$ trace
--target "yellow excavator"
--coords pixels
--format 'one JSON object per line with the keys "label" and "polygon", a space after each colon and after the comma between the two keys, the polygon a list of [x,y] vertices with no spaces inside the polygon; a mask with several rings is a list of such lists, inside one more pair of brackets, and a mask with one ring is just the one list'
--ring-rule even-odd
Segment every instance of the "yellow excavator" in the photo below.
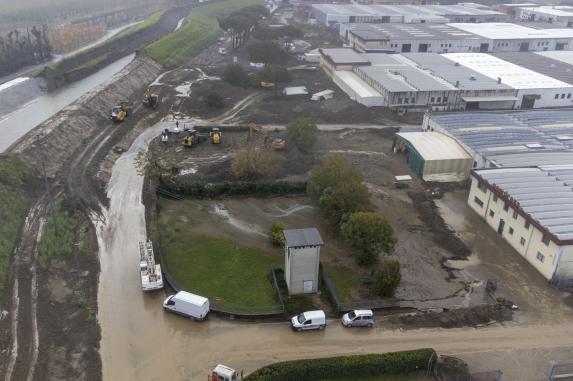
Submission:
{"label": "yellow excavator", "polygon": [[111,120],[114,122],[118,123],[122,122],[129,116],[131,109],[131,108],[128,102],[121,102],[120,104],[113,107],[111,111]]}
{"label": "yellow excavator", "polygon": [[159,96],[157,94],[151,93],[151,89],[147,89],[145,93],[143,98],[143,102],[144,106],[152,108],[156,108],[158,104],[159,100]]}
{"label": "yellow excavator", "polygon": [[264,138],[265,145],[270,142],[271,147],[277,151],[281,151],[285,149],[286,141],[281,138],[269,138],[268,133],[268,129],[264,127],[256,125],[255,123],[251,123],[248,125],[249,129],[249,135],[248,140],[252,142],[255,138],[257,133],[260,133]]}
{"label": "yellow excavator", "polygon": [[197,130],[190,130],[186,132],[189,134],[183,138],[182,145],[185,147],[190,148],[199,143],[200,143],[200,138],[201,138]]}
{"label": "yellow excavator", "polygon": [[222,136],[222,134],[219,128],[212,128],[210,132],[211,143],[214,144],[221,144]]}

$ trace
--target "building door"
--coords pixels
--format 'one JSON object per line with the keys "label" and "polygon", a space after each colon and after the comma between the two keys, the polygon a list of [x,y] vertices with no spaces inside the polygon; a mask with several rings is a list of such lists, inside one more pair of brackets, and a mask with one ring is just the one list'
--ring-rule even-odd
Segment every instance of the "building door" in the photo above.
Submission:
{"label": "building door", "polygon": [[522,100],[521,107],[521,109],[532,109],[534,108],[535,100],[535,96],[527,95],[525,95]]}
{"label": "building door", "polygon": [[505,224],[505,222],[502,218],[499,223],[498,229],[497,231],[499,235],[503,235],[504,228]]}
{"label": "building door", "polygon": [[565,45],[567,44],[563,43],[556,43],[555,51],[556,50],[563,50],[565,49]]}
{"label": "building door", "polygon": [[489,43],[481,43],[480,46],[480,52],[488,52],[489,50]]}
{"label": "building door", "polygon": [[303,293],[312,293],[313,291],[313,282],[312,280],[308,280],[303,282]]}
{"label": "building door", "polygon": [[529,43],[527,42],[523,42],[519,44],[519,51],[521,52],[525,52],[529,51]]}
{"label": "building door", "polygon": [[420,52],[424,53],[428,51],[428,44],[419,44],[418,52]]}
{"label": "building door", "polygon": [[405,53],[410,52],[411,52],[411,44],[404,44],[402,45],[402,49],[401,51]]}

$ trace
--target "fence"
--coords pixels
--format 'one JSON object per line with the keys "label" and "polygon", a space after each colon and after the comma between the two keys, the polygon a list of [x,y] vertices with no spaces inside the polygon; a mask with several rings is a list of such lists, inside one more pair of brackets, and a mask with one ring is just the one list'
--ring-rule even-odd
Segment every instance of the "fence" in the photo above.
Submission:
{"label": "fence", "polygon": [[573,363],[569,363],[567,364],[556,364],[551,367],[550,371],[548,376],[550,381],[562,381],[573,380]]}

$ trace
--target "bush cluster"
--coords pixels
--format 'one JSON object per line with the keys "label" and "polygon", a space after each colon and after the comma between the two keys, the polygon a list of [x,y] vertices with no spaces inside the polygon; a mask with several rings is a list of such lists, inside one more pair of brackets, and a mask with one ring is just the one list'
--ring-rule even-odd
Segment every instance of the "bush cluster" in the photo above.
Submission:
{"label": "bush cluster", "polygon": [[259,369],[246,377],[244,381],[299,381],[329,379],[354,379],[374,377],[389,374],[400,374],[409,373],[426,369],[431,359],[436,357],[434,349],[420,349],[416,350],[378,354],[374,354],[291,361],[277,363]]}
{"label": "bush cluster", "polygon": [[284,224],[280,222],[273,222],[270,229],[269,236],[272,245],[275,246],[282,246],[283,244],[283,233],[285,229],[286,228]]}
{"label": "bush cluster", "polygon": [[184,177],[179,179],[175,179],[161,185],[167,190],[179,194],[201,198],[207,198],[227,196],[241,196],[245,195],[268,196],[272,195],[274,196],[292,194],[303,194],[306,188],[306,182],[272,181],[229,181],[217,183],[197,183],[186,180]]}
{"label": "bush cluster", "polygon": [[386,261],[382,263],[380,268],[376,273],[374,277],[374,281],[372,287],[373,291],[378,295],[384,297],[392,297],[401,280],[400,267],[400,263],[397,261]]}

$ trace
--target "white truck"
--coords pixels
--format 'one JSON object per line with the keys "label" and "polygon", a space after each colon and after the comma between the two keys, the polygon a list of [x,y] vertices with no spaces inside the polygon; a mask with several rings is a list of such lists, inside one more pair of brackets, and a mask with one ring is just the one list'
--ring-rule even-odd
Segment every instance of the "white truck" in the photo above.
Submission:
{"label": "white truck", "polygon": [[212,370],[212,374],[208,377],[208,381],[237,381],[242,380],[242,374],[239,379],[239,373],[233,369],[227,366],[219,364]]}
{"label": "white truck", "polygon": [[151,291],[161,289],[163,288],[163,279],[160,265],[155,263],[152,241],[148,241],[144,242],[139,242],[140,258],[140,266],[141,286],[143,291]]}
{"label": "white truck", "polygon": [[209,301],[207,298],[184,291],[179,291],[178,293],[170,296],[165,299],[163,305],[164,309],[196,320],[201,320],[205,319],[210,309]]}

